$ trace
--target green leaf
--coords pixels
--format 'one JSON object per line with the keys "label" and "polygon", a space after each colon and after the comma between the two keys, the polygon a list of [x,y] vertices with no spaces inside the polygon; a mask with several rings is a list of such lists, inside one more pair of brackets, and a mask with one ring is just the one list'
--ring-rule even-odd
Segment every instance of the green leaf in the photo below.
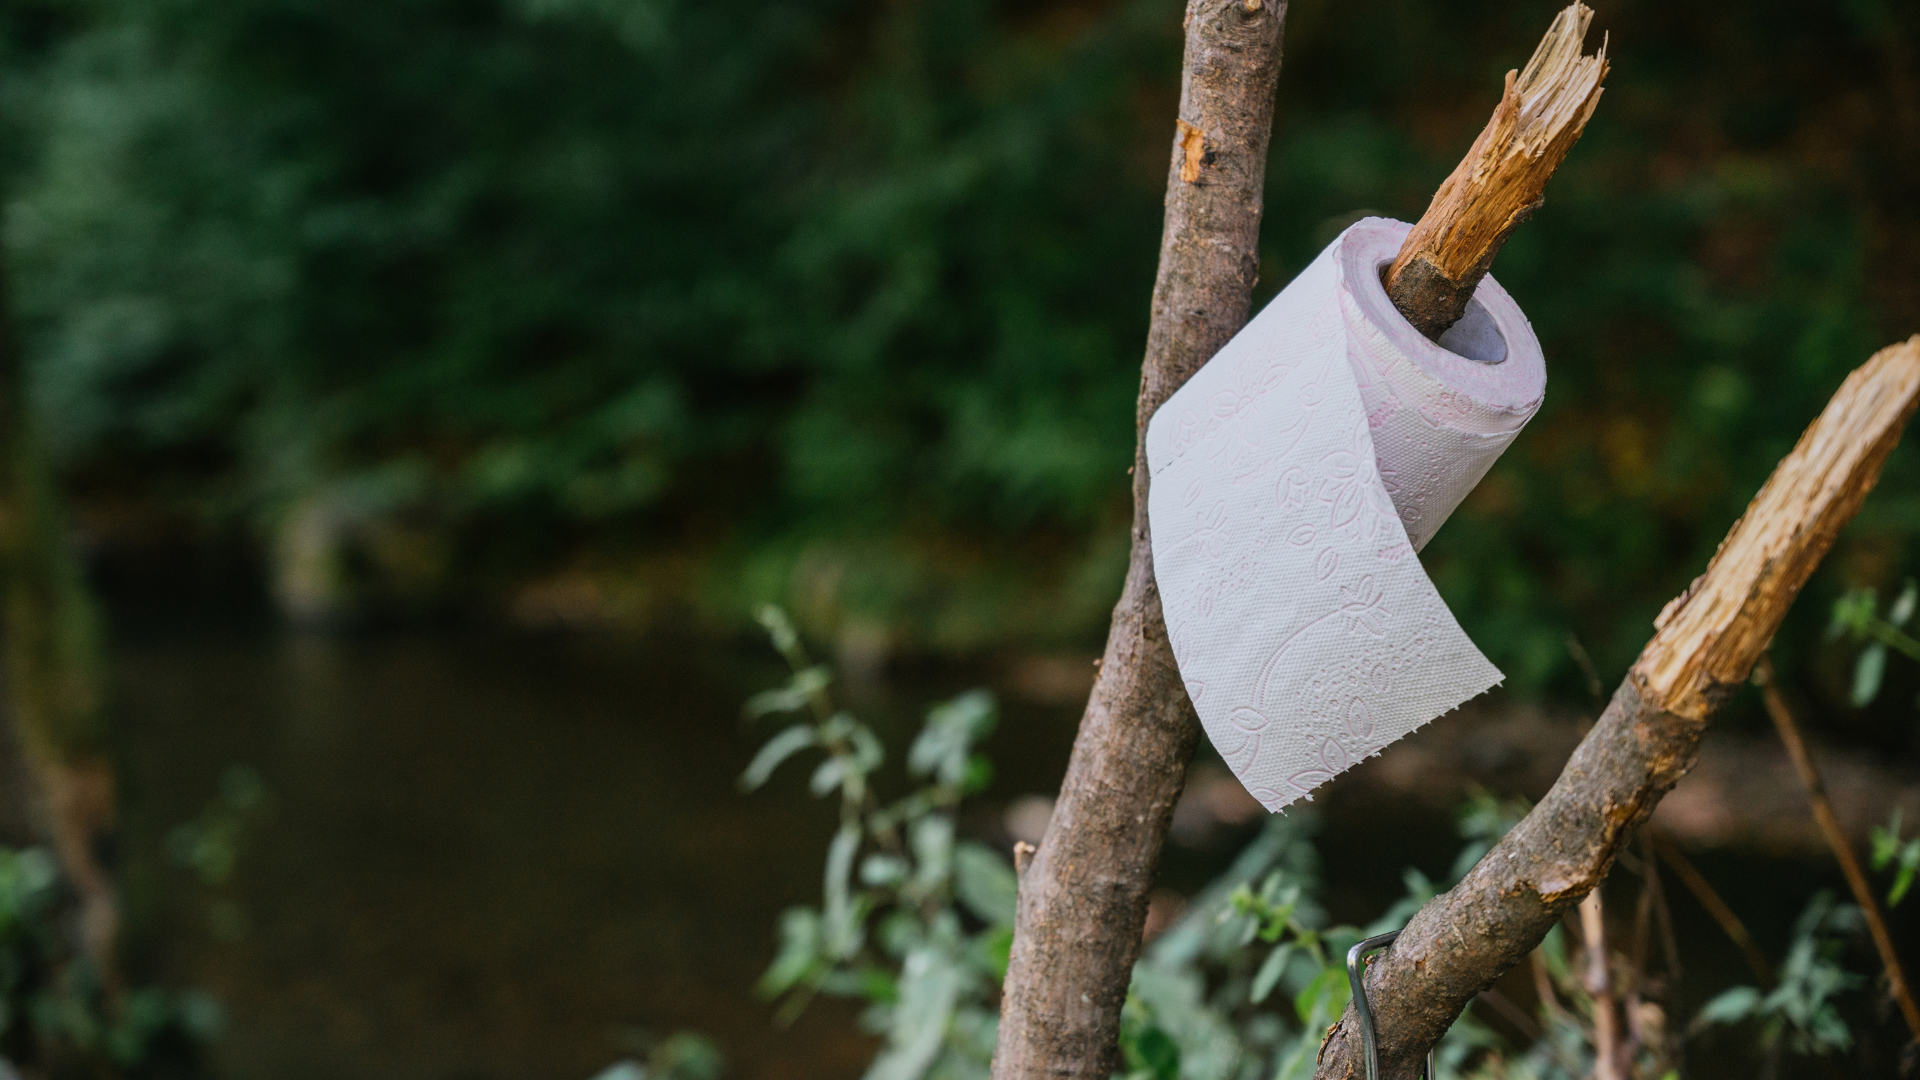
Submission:
{"label": "green leaf", "polygon": [[954,825],[950,818],[938,814],[914,821],[909,833],[909,844],[917,866],[912,887],[921,894],[929,893],[945,884],[952,873]]}
{"label": "green leaf", "polygon": [[956,846],[953,853],[954,884],[956,897],[970,912],[991,926],[1010,926],[1014,923],[1017,906],[1017,879],[1011,866],[997,853],[980,844],[968,842]]}
{"label": "green leaf", "polygon": [[1004,981],[1010,962],[1013,934],[1013,928],[1009,925],[992,927],[976,937],[976,945],[981,960],[992,974],[996,984]]}
{"label": "green leaf", "polygon": [[1888,613],[1887,621],[1897,628],[1904,627],[1914,613],[1917,604],[1920,604],[1920,583],[1909,577]]}
{"label": "green leaf", "polygon": [[799,751],[814,745],[816,741],[815,731],[811,726],[802,724],[787,728],[768,741],[754,757],[740,778],[739,785],[743,791],[752,792],[764,784],[781,763]]}
{"label": "green leaf", "polygon": [[961,782],[962,791],[967,794],[976,794],[984,790],[990,785],[995,774],[991,760],[983,754],[977,753],[969,755]]}
{"label": "green leaf", "polygon": [[1888,908],[1896,907],[1908,892],[1920,867],[1920,837],[1908,842],[1900,852],[1898,870],[1887,897]]}
{"label": "green leaf", "polygon": [[1131,1076],[1148,1076],[1154,1080],[1180,1080],[1180,1050],[1173,1038],[1158,1027],[1149,1025],[1140,1028],[1132,1034],[1132,1038],[1123,1042],[1122,1048]]}
{"label": "green leaf", "polygon": [[814,796],[825,796],[841,786],[842,782],[848,777],[850,761],[846,756],[835,755],[821,762],[809,780],[809,787]]}
{"label": "green leaf", "polygon": [[920,1080],[939,1053],[966,977],[949,957],[933,947],[911,951],[904,962],[899,984],[899,1002],[893,1009],[885,1045],[866,1073],[865,1080]]}
{"label": "green leaf", "polygon": [[1310,1028],[1322,1028],[1333,1021],[1351,998],[1351,990],[1344,967],[1336,962],[1323,968],[1295,997],[1295,1010],[1302,1023]]}
{"label": "green leaf", "polygon": [[1872,848],[1871,859],[1872,868],[1876,871],[1884,870],[1898,855],[1900,844],[1900,834],[1902,826],[1902,808],[1896,806],[1886,826],[1874,826],[1870,832]]}
{"label": "green leaf", "polygon": [[1715,1024],[1724,1025],[1736,1024],[1752,1016],[1762,1001],[1762,993],[1752,986],[1738,986],[1722,993],[1705,1004],[1698,1013],[1695,1023],[1702,1026]]}
{"label": "green leaf", "polygon": [[863,837],[858,825],[846,824],[836,833],[829,847],[824,886],[825,904],[823,913],[826,951],[835,958],[849,957],[858,947],[860,918],[863,913],[851,900],[851,876],[854,858]]}
{"label": "green leaf", "polygon": [[915,776],[932,776],[939,784],[960,787],[966,780],[969,760],[973,744],[992,730],[997,716],[997,704],[989,691],[975,689],[935,706],[929,711],[927,723],[908,752],[908,770]]}
{"label": "green leaf", "polygon": [[1876,641],[1862,649],[1857,659],[1849,701],[1856,707],[1864,707],[1876,697],[1881,687],[1886,661],[1886,646]]}
{"label": "green leaf", "polygon": [[1864,636],[1874,618],[1877,605],[1877,595],[1873,589],[1856,589],[1848,591],[1835,601],[1827,633],[1828,639],[1837,639],[1844,635]]}
{"label": "green leaf", "polygon": [[807,977],[821,958],[822,927],[819,914],[810,908],[795,907],[783,912],[779,924],[780,946],[775,958],[756,985],[756,991],[766,998],[776,997]]}
{"label": "green leaf", "polygon": [[797,672],[785,686],[752,695],[743,707],[744,714],[751,719],[773,714],[801,711],[809,707],[815,695],[831,683],[831,672],[826,667],[816,666]]}
{"label": "green leaf", "polygon": [[1254,977],[1249,992],[1249,1000],[1256,1005],[1264,1002],[1285,972],[1292,950],[1292,945],[1282,944],[1271,951]]}
{"label": "green leaf", "polygon": [[787,614],[783,609],[771,604],[765,604],[758,608],[754,617],[768,633],[773,647],[784,656],[793,653],[798,647],[798,635]]}
{"label": "green leaf", "polygon": [[875,887],[893,887],[906,880],[911,868],[906,860],[898,856],[884,853],[874,853],[863,860],[860,869],[860,878],[863,884]]}
{"label": "green leaf", "polygon": [[717,1047],[706,1038],[694,1032],[682,1031],[667,1037],[649,1056],[649,1065],[656,1080],[715,1080],[723,1071],[724,1059]]}

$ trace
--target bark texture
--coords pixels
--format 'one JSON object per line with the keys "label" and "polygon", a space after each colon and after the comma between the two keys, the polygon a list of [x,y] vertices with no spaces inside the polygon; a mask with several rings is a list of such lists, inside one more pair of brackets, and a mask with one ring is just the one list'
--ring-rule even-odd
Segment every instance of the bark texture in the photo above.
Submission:
{"label": "bark texture", "polygon": [[68,543],[62,507],[45,462],[27,402],[24,362],[11,320],[4,270],[0,265],[0,594],[4,603],[6,703],[12,738],[36,790],[27,797],[79,903],[78,918],[81,945],[109,989],[117,985],[114,951],[119,919],[114,881],[108,866],[114,817],[114,774],[108,753],[103,696],[104,672],[95,605],[78,561]]}
{"label": "bark texture", "polygon": [[[1455,888],[1424,906],[1367,973],[1368,995],[1375,1013],[1383,1078],[1411,1080],[1422,1059],[1470,999],[1530,952],[1564,913],[1602,881],[1616,856],[1661,797],[1691,768],[1710,714],[1751,672],[1796,594],[1866,496],[1920,397],[1920,336],[1883,350],[1853,372],[1731,529],[1703,575],[1660,614],[1655,635],[1546,796]],[[1351,1007],[1323,1045],[1316,1075],[1321,1080],[1364,1076],[1361,1040]]]}
{"label": "bark texture", "polygon": [[1503,96],[1492,118],[1453,173],[1444,181],[1387,272],[1386,289],[1395,306],[1423,335],[1435,340],[1464,314],[1472,295],[1508,236],[1542,204],[1545,185],[1580,135],[1598,102],[1608,67],[1604,43],[1594,57],[1580,53],[1592,10],[1577,2],[1560,12],[1523,70],[1507,72]]}
{"label": "bark texture", "polygon": [[1131,563],[1102,660],[1049,828],[1022,874],[1017,921],[993,1068],[995,1080],[1019,1077],[1110,1077],[1118,1070],[1117,1043],[1121,1008],[1140,947],[1148,894],[1185,771],[1200,731],[1168,644],[1151,559],[1144,432],[1154,411],[1245,324],[1257,271],[1257,240],[1286,5],[1284,0],[1189,0],[1181,100],[1169,168],[1165,223],[1138,406]]}

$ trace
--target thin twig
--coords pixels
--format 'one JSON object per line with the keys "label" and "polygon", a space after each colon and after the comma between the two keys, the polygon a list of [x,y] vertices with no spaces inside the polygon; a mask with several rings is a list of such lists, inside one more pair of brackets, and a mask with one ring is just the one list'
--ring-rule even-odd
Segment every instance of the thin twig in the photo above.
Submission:
{"label": "thin twig", "polygon": [[1545,1035],[1536,1020],[1503,994],[1491,987],[1480,992],[1476,1000],[1486,1005],[1515,1028],[1526,1040],[1537,1041]]}
{"label": "thin twig", "polygon": [[1622,1068],[1618,1015],[1610,971],[1610,954],[1606,940],[1603,903],[1600,889],[1594,889],[1579,904],[1581,925],[1586,953],[1586,969],[1584,987],[1592,1000],[1594,1042],[1596,1054],[1594,1080],[1625,1080]]}
{"label": "thin twig", "polygon": [[1662,945],[1670,981],[1666,989],[1669,1001],[1678,1001],[1678,985],[1683,975],[1676,935],[1673,928],[1671,912],[1658,871],[1658,860],[1654,851],[1650,835],[1643,834],[1642,841],[1645,868],[1644,881],[1651,898],[1661,935]]}
{"label": "thin twig", "polygon": [[1776,978],[1770,963],[1759,949],[1744,924],[1691,862],[1666,834],[1650,828],[1647,832],[1649,843],[1695,898],[1739,949],[1762,988],[1770,990],[1776,985]]}
{"label": "thin twig", "polygon": [[1814,816],[1836,858],[1866,920],[1871,937],[1885,968],[1890,994],[1898,1004],[1911,1034],[1920,1040],[1920,1010],[1910,992],[1895,949],[1872,890],[1834,812],[1817,767],[1811,759],[1792,714],[1778,690],[1775,672],[1768,657],[1763,656],[1755,667],[1754,680],[1761,686],[1765,704],[1806,788]]}

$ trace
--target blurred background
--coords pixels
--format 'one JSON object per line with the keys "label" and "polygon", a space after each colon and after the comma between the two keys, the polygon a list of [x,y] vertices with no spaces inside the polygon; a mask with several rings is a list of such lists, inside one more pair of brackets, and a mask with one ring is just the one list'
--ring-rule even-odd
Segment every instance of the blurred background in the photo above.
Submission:
{"label": "blurred background", "polygon": [[[1179,0],[7,0],[0,8],[0,163],[11,340],[9,470],[27,460],[73,570],[65,601],[97,610],[98,717],[75,742],[113,779],[118,824],[94,851],[118,885],[122,978],[169,993],[178,1027],[112,1070],[238,1078],[587,1077],[682,1030],[709,1038],[736,1077],[853,1077],[879,1046],[846,1000],[822,999],[784,1028],[752,987],[775,954],[779,912],[817,899],[835,812],[795,772],[747,796],[734,783],[766,734],[741,720],[740,701],[788,677],[751,616],[776,603],[897,759],[930,702],[985,685],[1001,710],[959,831],[999,850],[1045,823],[1125,566],[1134,406],[1180,77]],[[1471,788],[1536,798],[1674,597],[1847,372],[1920,324],[1920,8],[1893,0],[1712,5],[1602,0],[1614,72],[1588,131],[1493,270],[1530,316],[1550,362],[1546,407],[1422,556],[1459,621],[1507,676],[1506,686],[1337,783],[1315,812],[1327,910],[1352,923],[1381,915],[1411,864],[1440,879],[1459,845],[1446,814]],[[1292,0],[1267,184],[1258,305],[1358,216],[1417,218],[1557,9],[1545,0]],[[1897,806],[1920,817],[1920,666],[1897,655],[1857,694],[1858,640],[1825,636],[1833,602],[1854,588],[1892,598],[1919,561],[1920,459],[1904,446],[1778,636],[1775,655],[1858,843]],[[1840,884],[1755,697],[1736,699],[1662,821],[1775,955],[1815,890]],[[1260,828],[1204,750],[1165,870],[1169,904],[1215,877]],[[1672,885],[1694,1006],[1743,978],[1739,951]],[[1886,1069],[1903,1040],[1869,989],[1854,991],[1854,1033]],[[1740,1044],[1724,1067],[1816,1070]],[[1910,905],[1890,913],[1903,949],[1920,940]]]}

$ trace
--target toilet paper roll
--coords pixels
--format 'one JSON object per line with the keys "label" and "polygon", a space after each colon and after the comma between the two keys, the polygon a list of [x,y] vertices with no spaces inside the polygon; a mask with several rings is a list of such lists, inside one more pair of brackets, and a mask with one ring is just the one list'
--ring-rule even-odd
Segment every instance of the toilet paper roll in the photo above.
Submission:
{"label": "toilet paper roll", "polygon": [[1490,275],[1482,281],[1465,316],[1435,344],[1415,331],[1389,302],[1381,278],[1411,226],[1373,217],[1350,227],[1153,415],[1147,434],[1154,569],[1173,653],[1205,729],[1235,774],[1265,807],[1277,811],[1364,758],[1502,680],[1501,673],[1471,644],[1415,557],[1535,412],[1545,393],[1545,369],[1538,341],[1517,305]]}

